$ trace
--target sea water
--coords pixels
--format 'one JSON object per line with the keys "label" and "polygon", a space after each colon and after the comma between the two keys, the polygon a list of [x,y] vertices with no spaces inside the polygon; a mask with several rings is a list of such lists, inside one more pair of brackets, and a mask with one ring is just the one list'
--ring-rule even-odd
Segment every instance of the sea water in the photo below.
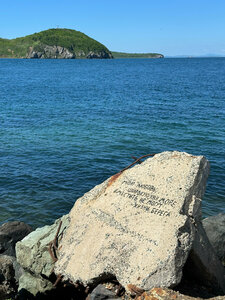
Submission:
{"label": "sea water", "polygon": [[138,157],[145,154],[173,150],[183,151],[196,155],[205,155],[210,162],[211,169],[206,192],[202,204],[204,217],[225,211],[225,58],[185,58],[180,59],[125,59],[103,60],[35,60],[0,59],[0,223],[12,220],[21,220],[35,227],[50,224],[62,215],[68,213],[78,198],[95,186],[133,162],[132,156]]}

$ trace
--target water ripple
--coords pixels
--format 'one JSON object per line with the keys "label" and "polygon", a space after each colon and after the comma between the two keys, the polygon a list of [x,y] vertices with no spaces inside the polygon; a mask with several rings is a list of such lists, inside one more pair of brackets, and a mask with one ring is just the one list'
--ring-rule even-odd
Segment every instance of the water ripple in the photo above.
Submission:
{"label": "water ripple", "polygon": [[131,156],[140,156],[147,153],[155,153],[167,150],[185,151],[197,155],[205,155],[211,163],[211,171],[205,196],[203,202],[203,215],[206,216],[225,211],[225,189],[224,185],[225,175],[225,137],[224,133],[225,123],[224,85],[225,79],[225,59],[168,59],[158,60],[138,59],[95,61],[73,60],[0,60],[0,137],[1,141],[0,146],[0,222],[17,219],[27,222],[35,227],[47,224],[69,211],[78,197],[93,187],[131,163]]}

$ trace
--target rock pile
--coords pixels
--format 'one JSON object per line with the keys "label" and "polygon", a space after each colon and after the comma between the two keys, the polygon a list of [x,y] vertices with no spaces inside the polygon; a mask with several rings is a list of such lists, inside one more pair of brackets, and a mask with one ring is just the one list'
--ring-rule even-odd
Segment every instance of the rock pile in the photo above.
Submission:
{"label": "rock pile", "polygon": [[5,255],[0,255],[0,298],[1,300],[10,298],[10,297],[15,295],[16,293],[16,284],[15,273],[13,265],[14,261],[13,257]]}
{"label": "rock pile", "polygon": [[[132,168],[128,169],[113,176],[78,199],[69,214],[56,221],[53,225],[40,228],[26,236],[22,241],[17,242],[16,247],[17,262],[23,267],[23,272],[19,276],[18,299],[54,299],[85,299],[89,300],[106,299],[187,299],[191,299],[170,289],[175,288],[180,291],[190,290],[205,291],[203,296],[221,295],[225,294],[225,275],[224,268],[221,263],[224,259],[224,252],[219,245],[225,245],[224,215],[220,215],[216,223],[212,216],[202,222],[209,236],[208,238],[201,222],[201,199],[204,193],[209,170],[209,162],[202,156],[193,156],[186,153],[174,152],[162,152]],[[0,276],[0,292],[7,294],[15,294],[16,284],[12,279],[16,269],[13,262],[2,256],[5,272],[5,276]],[[1,226],[0,228],[0,248],[3,254],[12,252],[7,252],[7,238],[1,239]],[[219,233],[212,235],[211,228]],[[213,242],[214,247],[210,244],[209,239]],[[8,293],[4,291],[8,286]]]}
{"label": "rock pile", "polygon": [[0,228],[0,254],[8,255],[11,256],[15,256],[15,246],[17,242],[21,240],[32,231],[32,228],[28,225],[23,222],[15,221],[11,222],[10,222],[3,224]]}
{"label": "rock pile", "polygon": [[13,222],[9,222],[4,224],[0,226],[0,300],[8,299],[15,296],[17,292],[18,282],[20,276],[22,275],[23,271],[19,264],[17,263],[15,255],[15,246],[17,242],[21,240],[32,231],[32,228],[28,225],[22,222],[15,221]]}

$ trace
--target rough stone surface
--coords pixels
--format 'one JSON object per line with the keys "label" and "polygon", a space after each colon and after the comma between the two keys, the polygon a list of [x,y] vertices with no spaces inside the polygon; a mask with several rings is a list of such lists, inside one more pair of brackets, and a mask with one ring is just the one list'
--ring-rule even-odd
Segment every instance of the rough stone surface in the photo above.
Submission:
{"label": "rough stone surface", "polygon": [[37,59],[42,59],[46,58],[55,59],[73,59],[78,58],[99,59],[106,59],[113,58],[111,52],[103,51],[90,51],[85,53],[83,50],[79,51],[75,53],[70,52],[67,48],[59,46],[53,45],[55,46],[44,45],[40,50],[36,50],[31,47],[30,48],[26,58]]}
{"label": "rough stone surface", "polygon": [[[145,292],[141,295],[136,297],[135,299],[138,300],[192,300],[197,299],[199,300],[203,298],[197,297],[193,297],[179,293],[170,289],[164,288],[154,288],[149,291]],[[225,296],[219,296],[217,297],[205,297],[208,299],[215,300],[224,300],[225,298]],[[127,298],[126,300],[132,300],[128,298]]]}
{"label": "rough stone surface", "polygon": [[211,288],[215,294],[220,295],[225,294],[225,271],[215,252],[212,247],[204,230],[201,222],[195,223],[195,228],[196,232],[195,237],[192,248],[186,266],[185,271],[190,274],[190,277],[195,278],[199,282],[204,285]]}
{"label": "rough stone surface", "polygon": [[15,243],[21,240],[32,231],[32,228],[28,225],[23,222],[18,221],[15,221],[11,222],[7,222],[0,226],[0,254],[8,255],[11,256],[15,256]]}
{"label": "rough stone surface", "polygon": [[5,255],[1,255],[0,258],[0,298],[1,300],[8,299],[11,297],[15,296],[16,290],[16,282],[14,276],[15,276],[14,269],[13,265],[14,261],[13,257],[12,257]]}
{"label": "rough stone surface", "polygon": [[203,226],[209,239],[209,240],[217,255],[225,267],[225,213],[221,213],[217,215],[209,217],[203,220]]}
{"label": "rough stone surface", "polygon": [[182,270],[192,246],[195,236],[194,222],[201,219],[200,199],[204,192],[209,169],[209,164],[203,156],[193,156],[185,153],[175,152],[165,152],[148,159],[143,163],[114,176],[85,194],[82,198],[78,199],[70,213],[70,224],[62,240],[59,259],[56,263],[55,272],[74,282],[80,281],[86,286],[114,276],[127,289],[129,284],[148,290],[155,286],[168,287],[175,286],[180,282],[182,275]]}
{"label": "rough stone surface", "polygon": [[87,55],[87,57],[85,58],[92,59],[104,59],[113,58],[111,53],[109,52],[110,53],[103,51],[98,52],[90,51]]}
{"label": "rough stone surface", "polygon": [[43,47],[42,51],[38,51],[34,50],[31,46],[29,53],[27,54],[27,58],[56,58],[67,59],[71,59],[75,58],[75,55],[72,53],[66,48],[59,46],[51,46],[47,45]]}
{"label": "rough stone surface", "polygon": [[[59,238],[58,241],[59,244],[66,227],[69,222],[68,215],[66,215],[56,221],[52,226],[46,226],[37,229],[24,238],[24,239],[16,244],[16,254],[17,260],[21,266],[25,269],[26,273],[20,278],[19,283],[19,290],[23,289],[27,289],[30,293],[35,294],[39,292],[44,292],[45,288],[46,289],[52,288],[52,284],[49,283],[48,279],[52,273],[54,265],[53,260],[49,252],[49,243],[54,240],[60,221],[62,221],[62,225],[58,235]],[[31,278],[33,275],[33,280],[25,280],[25,278]]]}
{"label": "rough stone surface", "polygon": [[50,46],[48,45],[44,47],[44,54],[45,58],[63,58],[70,59],[75,58],[75,55],[72,53],[66,48],[59,46]]}
{"label": "rough stone surface", "polygon": [[99,284],[92,292],[87,298],[87,300],[102,300],[106,299],[111,300],[122,299],[118,297],[117,297],[115,293],[109,289],[106,288],[103,284]]}
{"label": "rough stone surface", "polygon": [[17,286],[19,285],[19,278],[24,274],[24,270],[18,262],[17,263],[16,257],[11,257],[13,260],[13,266],[15,275],[14,275]]}
{"label": "rough stone surface", "polygon": [[48,280],[43,278],[43,277],[33,274],[30,273],[25,271],[23,275],[19,278],[19,292],[23,291],[23,290],[28,292],[33,295],[36,296],[37,293],[43,293],[47,290],[51,290],[53,287],[52,283]]}

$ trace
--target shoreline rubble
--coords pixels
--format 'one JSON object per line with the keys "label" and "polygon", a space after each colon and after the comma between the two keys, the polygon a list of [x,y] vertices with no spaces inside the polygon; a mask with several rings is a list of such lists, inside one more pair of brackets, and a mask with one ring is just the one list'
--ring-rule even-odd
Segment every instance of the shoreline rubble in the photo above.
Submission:
{"label": "shoreline rubble", "polygon": [[[201,198],[204,192],[209,169],[208,164],[204,157],[198,157],[178,152],[164,152],[123,173],[123,176],[112,177],[108,180],[79,199],[70,213],[55,221],[53,225],[39,228],[34,231],[28,226],[24,225],[27,230],[26,234],[18,234],[15,259],[15,241],[11,242],[12,248],[7,256],[0,252],[0,263],[3,275],[0,274],[0,299],[67,299],[85,299],[89,300],[106,299],[154,299],[183,299],[206,298],[225,299],[225,251],[223,247],[225,240],[225,214],[221,214],[201,220]],[[158,222],[158,229],[162,225],[161,238],[165,237],[162,233],[168,227],[170,232],[165,234],[170,236],[168,243],[168,258],[160,253],[154,253],[155,246],[151,241],[152,249],[148,255],[145,245],[149,245],[149,241],[140,234],[137,221],[133,230],[133,223],[117,223],[132,217],[137,213],[146,224],[150,218],[150,223]],[[147,206],[147,200],[138,201],[143,198],[128,197],[124,198],[122,193],[131,193],[130,185],[134,188],[136,180],[145,193],[145,199],[160,197],[161,200],[165,191],[168,195],[168,199],[173,199],[177,204],[169,207],[170,217],[161,214],[150,214]],[[157,254],[165,263],[159,271],[160,277],[150,275],[155,279],[150,281],[148,276],[143,282],[137,285],[133,278],[145,276],[146,263],[152,257],[154,265],[158,263]],[[114,254],[114,248],[109,251],[117,271],[108,274],[96,269],[104,263],[103,270],[109,270],[109,262],[111,257],[105,253],[105,263],[101,252],[108,247],[106,241],[110,234],[111,243],[123,260],[118,260]],[[4,249],[5,242],[4,228],[10,228],[10,222],[3,224],[0,228],[0,249]],[[120,210],[117,204],[117,198],[120,202],[122,197],[126,201],[121,220],[115,212],[114,207]],[[96,214],[95,212],[101,210],[106,212],[109,204],[112,214],[117,215],[116,219],[105,218],[105,214]],[[121,254],[119,248],[123,240],[122,249],[134,241],[137,247],[131,246],[134,255],[130,250]],[[137,257],[144,257],[132,265],[128,258],[133,255]],[[68,270],[76,270],[81,273],[79,278],[71,276]],[[83,275],[76,261],[84,258],[86,253],[86,261],[82,261]],[[110,231],[106,231],[102,240],[100,236],[111,220],[114,222],[109,227]],[[60,262],[65,261],[72,265],[75,257],[75,265],[66,271],[66,266]],[[92,254],[100,257],[96,266],[90,259]],[[100,274],[92,281],[92,269],[87,269],[91,265],[95,266],[94,274]],[[166,237],[162,245],[157,251],[163,252],[167,246]],[[86,271],[91,280],[84,280]],[[155,234],[147,232],[152,241]],[[129,210],[129,204],[133,207],[134,215]],[[180,222],[178,228],[176,220],[183,223],[179,230]],[[182,183],[183,191],[177,195]],[[156,243],[160,245],[161,241],[155,238]],[[94,234],[92,228],[96,234],[95,239],[91,240]],[[138,207],[136,203],[141,203],[143,207]],[[113,243],[114,229],[116,238]],[[104,244],[98,249],[99,242]],[[184,176],[179,176],[182,169]],[[153,180],[153,173],[158,179]],[[83,246],[76,250],[76,245]],[[142,263],[144,272],[140,271]],[[149,186],[153,187],[149,194]],[[103,202],[101,196],[106,195]],[[121,193],[115,193],[119,188]],[[71,250],[76,256],[71,256]],[[179,216],[181,210],[184,215]],[[125,184],[125,181],[133,184]],[[80,218],[76,211],[80,212]],[[65,272],[61,274],[63,267]],[[74,240],[75,231],[77,235]],[[2,236],[4,243],[1,243]],[[151,207],[152,202],[148,202]],[[151,263],[147,270],[151,268]],[[175,251],[170,250],[174,247]]]}

